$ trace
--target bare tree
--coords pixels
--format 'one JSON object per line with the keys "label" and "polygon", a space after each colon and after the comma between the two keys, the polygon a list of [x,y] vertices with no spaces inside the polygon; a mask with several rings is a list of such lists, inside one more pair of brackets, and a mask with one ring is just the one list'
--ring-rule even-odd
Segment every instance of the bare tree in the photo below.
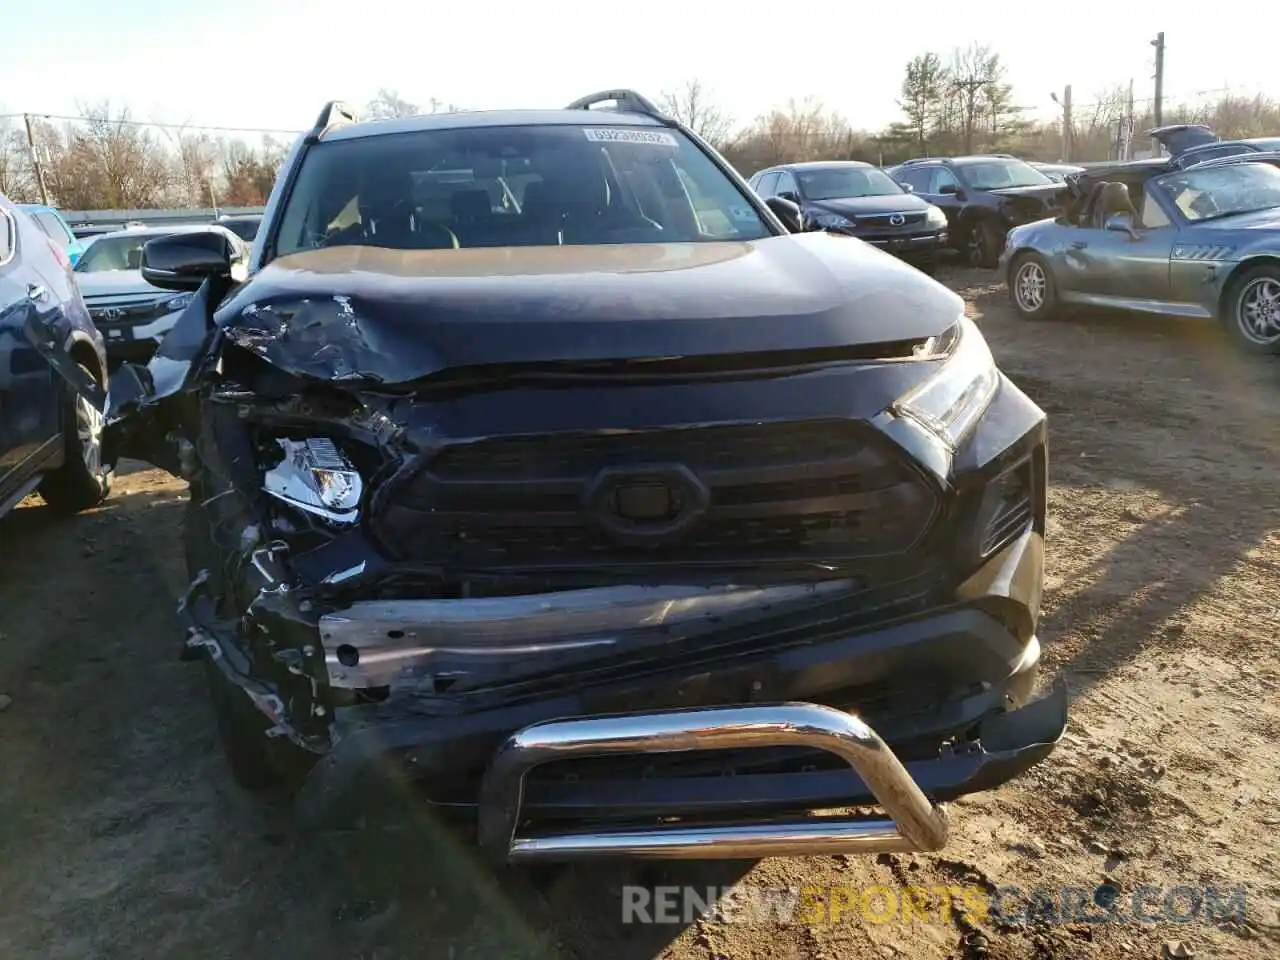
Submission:
{"label": "bare tree", "polygon": [[664,110],[704,139],[716,146],[721,146],[728,142],[732,127],[732,119],[717,106],[699,79],[688,80],[679,91],[662,93],[661,101]]}
{"label": "bare tree", "polygon": [[176,185],[185,203],[194,208],[218,204],[217,192],[214,186],[214,176],[217,146],[207,133],[189,131],[183,127],[171,138],[176,148]]}
{"label": "bare tree", "polygon": [[75,209],[91,208],[93,204],[111,208],[151,208],[163,206],[173,199],[171,189],[176,180],[170,155],[145,126],[132,123],[127,107],[113,114],[109,102],[94,106],[80,106],[80,113],[86,118],[82,128],[71,133],[58,175],[58,191],[60,204]]}
{"label": "bare tree", "polygon": [[28,188],[32,183],[30,157],[24,134],[18,129],[4,120],[0,120],[0,193],[15,199],[26,199]]}
{"label": "bare tree", "polygon": [[974,134],[987,101],[985,89],[999,82],[1003,69],[999,61],[999,55],[992,52],[989,47],[973,42],[968,48],[956,48],[953,52],[950,74],[951,83],[957,102],[965,153],[973,153]]}
{"label": "bare tree", "polygon": [[[387,119],[414,116],[423,112],[420,106],[402,98],[397,91],[386,88],[381,88],[376,97],[367,104],[366,111],[369,116],[374,119]],[[434,101],[431,112],[435,112]]]}

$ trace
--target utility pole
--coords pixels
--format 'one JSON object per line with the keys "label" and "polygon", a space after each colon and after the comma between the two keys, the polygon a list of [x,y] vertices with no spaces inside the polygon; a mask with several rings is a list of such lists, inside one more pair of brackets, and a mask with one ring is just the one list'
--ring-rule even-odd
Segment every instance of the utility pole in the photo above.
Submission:
{"label": "utility pole", "polygon": [[965,143],[965,153],[972,153],[972,143],[974,122],[976,118],[976,91],[995,82],[990,78],[973,78],[971,79],[958,79],[953,81],[953,87],[966,91],[963,101],[963,112]]}
{"label": "utility pole", "polygon": [[1164,69],[1165,37],[1164,32],[1159,32],[1155,40],[1151,41],[1151,45],[1156,48],[1155,61],[1153,112],[1155,128],[1162,125],[1162,108]]}
{"label": "utility pole", "polygon": [[24,120],[31,160],[38,184],[42,205],[49,206],[49,198],[43,168],[35,145],[30,115],[24,113]]}
{"label": "utility pole", "polygon": [[1072,87],[1069,83],[1065,88],[1061,104],[1063,111],[1062,134],[1062,159],[1064,163],[1070,162],[1072,141]]}
{"label": "utility pole", "polygon": [[1123,159],[1128,160],[1132,159],[1133,147],[1133,141],[1136,130],[1136,119],[1134,113],[1134,82],[1132,78],[1129,83],[1127,102],[1125,136],[1124,142]]}

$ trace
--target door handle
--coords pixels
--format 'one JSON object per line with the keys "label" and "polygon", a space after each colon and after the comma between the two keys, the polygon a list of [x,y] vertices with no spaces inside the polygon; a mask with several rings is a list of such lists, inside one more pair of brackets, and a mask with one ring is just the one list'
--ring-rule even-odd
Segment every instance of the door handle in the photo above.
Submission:
{"label": "door handle", "polygon": [[30,299],[34,301],[41,301],[48,297],[48,289],[40,284],[32,283],[27,285],[27,294]]}
{"label": "door handle", "polygon": [[1078,241],[1072,241],[1071,246],[1074,249],[1085,249],[1089,244],[1085,241]]}

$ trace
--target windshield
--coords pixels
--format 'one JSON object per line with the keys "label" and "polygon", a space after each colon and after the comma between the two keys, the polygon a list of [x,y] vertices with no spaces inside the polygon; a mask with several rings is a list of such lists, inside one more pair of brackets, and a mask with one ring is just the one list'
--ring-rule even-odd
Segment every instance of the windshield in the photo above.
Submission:
{"label": "windshield", "polygon": [[750,240],[773,233],[740,190],[706,154],[676,130],[606,125],[597,127],[567,126],[484,127],[419,131],[317,144],[307,153],[282,215],[273,253],[278,256],[321,247],[353,244],[406,250],[512,246]]}
{"label": "windshield", "polygon": [[1280,169],[1265,163],[1237,163],[1214,168],[1194,169],[1160,178],[1156,183],[1172,200],[1187,220],[1200,221],[1280,207]]}
{"label": "windshield", "polygon": [[249,242],[253,241],[260,226],[260,219],[238,219],[220,221],[220,225],[231,231],[243,240]]}
{"label": "windshield", "polygon": [[1051,179],[1025,162],[1017,159],[999,159],[966,163],[962,165],[964,179],[971,188],[977,190],[989,190],[1014,187],[1045,185],[1054,183]]}
{"label": "windshield", "polygon": [[900,186],[881,170],[875,168],[843,167],[796,172],[802,194],[807,199],[817,201],[831,199],[899,195],[904,192]]}
{"label": "windshield", "polygon": [[82,254],[75,266],[74,271],[80,273],[87,273],[111,271],[137,271],[141,269],[142,249],[145,244],[162,235],[156,234],[141,234],[128,236],[101,236],[94,238],[92,244]]}

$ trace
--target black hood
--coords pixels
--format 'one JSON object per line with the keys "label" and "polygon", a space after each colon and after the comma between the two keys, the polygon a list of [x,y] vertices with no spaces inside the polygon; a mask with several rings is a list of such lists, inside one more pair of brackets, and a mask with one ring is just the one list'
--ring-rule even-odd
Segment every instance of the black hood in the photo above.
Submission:
{"label": "black hood", "polygon": [[815,233],[737,242],[402,251],[363,247],[338,247],[300,253],[276,260],[255,276],[218,312],[217,320],[229,340],[293,374],[324,379],[406,383],[450,369],[538,363],[630,360],[837,349],[928,338],[952,326],[963,308],[961,298],[912,267],[852,239]]}
{"label": "black hood", "polygon": [[1063,183],[1057,182],[1052,183],[1013,187],[996,188],[986,191],[994,195],[1014,197],[1024,197],[1040,199],[1048,203],[1052,203],[1065,193],[1066,189]]}
{"label": "black hood", "polygon": [[805,208],[811,211],[831,212],[836,214],[850,217],[899,213],[924,213],[930,205],[927,201],[915,195],[903,192],[889,195],[845,198],[835,198],[806,201]]}

